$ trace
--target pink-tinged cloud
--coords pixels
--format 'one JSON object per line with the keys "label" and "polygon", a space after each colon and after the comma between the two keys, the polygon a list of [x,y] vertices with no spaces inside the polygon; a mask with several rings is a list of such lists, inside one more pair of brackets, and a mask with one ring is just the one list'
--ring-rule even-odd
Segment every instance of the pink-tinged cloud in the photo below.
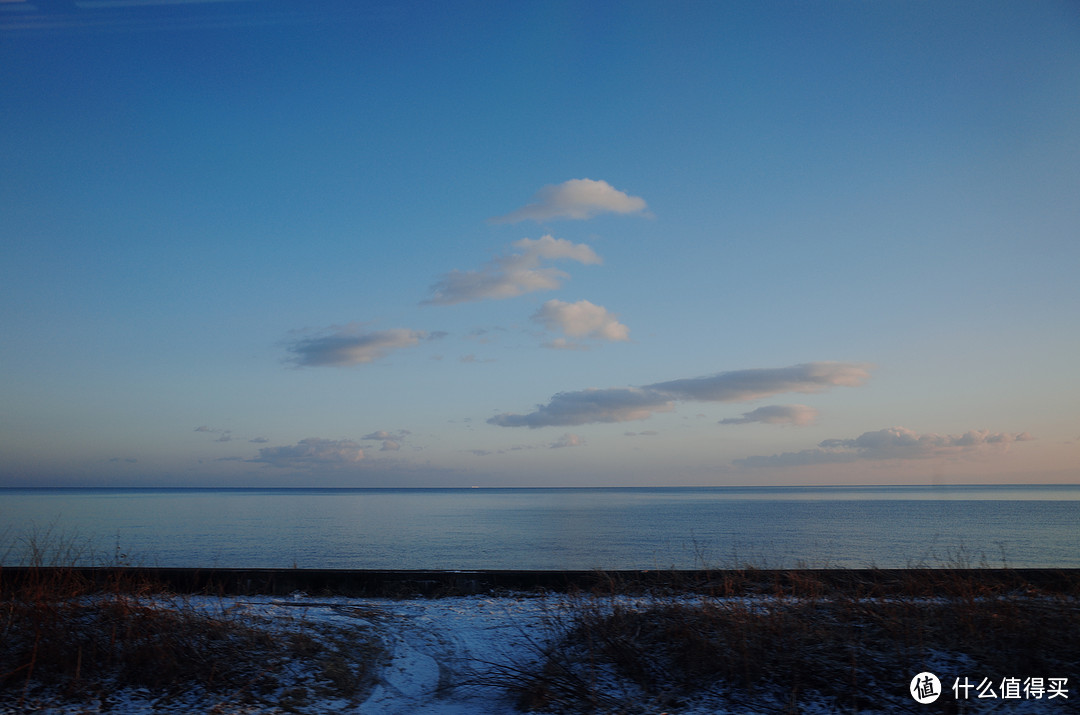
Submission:
{"label": "pink-tinged cloud", "polygon": [[627,214],[643,214],[647,207],[644,200],[616,189],[605,181],[586,179],[571,179],[561,184],[545,186],[537,192],[530,203],[507,214],[489,219],[491,223],[515,223],[527,220],[540,222],[555,219],[585,220],[604,213]]}
{"label": "pink-tinged cloud", "polygon": [[[611,341],[629,341],[629,328],[618,321],[618,316],[610,312],[606,308],[584,300],[571,303],[553,299],[545,302],[537,312],[532,316],[532,320],[542,323],[549,330],[558,330],[573,338],[588,338]],[[556,346],[566,348],[565,343]]]}
{"label": "pink-tinged cloud", "polygon": [[[488,420],[489,424],[513,427],[521,426],[536,427],[639,420],[658,412],[670,411],[677,400],[696,401],[744,401],[786,392],[814,393],[824,391],[836,386],[859,386],[869,377],[869,366],[863,364],[832,362],[816,362],[775,369],[755,369],[727,372],[704,377],[676,380],[638,387],[598,389],[594,388],[573,392],[557,393],[547,405],[538,405],[536,410],[527,414],[500,414]],[[802,419],[809,414],[802,411]]]}
{"label": "pink-tinged cloud", "polygon": [[585,444],[585,440],[576,434],[566,433],[557,440],[549,445],[550,448],[555,449],[581,446]]}
{"label": "pink-tinged cloud", "polygon": [[645,389],[628,387],[627,388],[589,389],[573,392],[557,393],[547,405],[538,405],[534,412],[527,414],[500,414],[488,420],[489,424],[511,427],[527,426],[533,428],[548,426],[568,426],[592,423],[612,423],[644,419],[656,412],[664,412],[672,410],[675,404],[668,395]]}
{"label": "pink-tinged cloud", "polygon": [[702,401],[734,402],[755,400],[786,392],[811,393],[821,392],[837,386],[853,387],[860,386],[868,379],[871,366],[864,363],[850,363],[826,361],[801,364],[783,368],[760,368],[726,372],[701,377],[675,380],[648,385],[647,388],[666,392],[680,399]]}
{"label": "pink-tinged cloud", "polygon": [[488,299],[497,300],[510,298],[532,292],[558,289],[569,274],[549,266],[541,266],[544,261],[568,260],[588,265],[602,263],[601,259],[587,244],[574,244],[567,240],[545,235],[538,239],[524,238],[512,244],[515,253],[494,258],[476,271],[453,271],[446,274],[431,287],[432,297],[423,303],[431,305],[448,305]]}
{"label": "pink-tinged cloud", "polygon": [[743,414],[740,418],[729,418],[718,421],[722,425],[738,425],[754,423],[775,424],[789,424],[799,426],[804,426],[812,424],[819,414],[818,410],[809,406],[798,404],[790,405],[776,405],[764,406]]}
{"label": "pink-tinged cloud", "polygon": [[851,462],[865,460],[921,459],[973,455],[993,449],[1004,449],[1016,442],[1030,441],[1034,439],[1028,432],[1016,433],[993,432],[986,430],[970,431],[960,435],[947,435],[932,433],[919,433],[904,427],[893,427],[865,433],[854,439],[830,439],[820,442],[816,448],[767,456],[755,456],[733,461],[736,465],[746,467],[779,467]]}

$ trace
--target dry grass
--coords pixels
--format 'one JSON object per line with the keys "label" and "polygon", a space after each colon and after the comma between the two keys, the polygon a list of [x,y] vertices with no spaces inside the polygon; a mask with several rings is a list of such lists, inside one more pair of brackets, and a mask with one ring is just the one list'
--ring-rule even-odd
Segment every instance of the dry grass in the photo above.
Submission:
{"label": "dry grass", "polygon": [[272,625],[269,620],[227,611],[205,598],[199,601],[162,592],[152,583],[128,579],[118,570],[104,589],[86,580],[78,571],[53,567],[22,574],[18,581],[4,579],[0,569],[0,711],[5,705],[23,711],[53,700],[108,705],[111,695],[121,689],[139,690],[166,703],[194,696],[229,708],[270,703],[286,712],[303,713],[325,696],[359,703],[373,681],[383,655],[381,642],[361,629],[276,619]]}
{"label": "dry grass", "polygon": [[[906,690],[911,676],[926,669],[937,673],[947,688],[954,677],[1075,677],[1080,654],[1080,578],[1075,571],[1041,576],[1037,583],[1020,572],[954,568],[867,572],[835,570],[760,571],[748,568],[728,571],[699,571],[636,583],[597,573],[595,591],[553,601],[546,629],[534,636],[532,651],[515,663],[498,663],[476,683],[511,689],[523,709],[570,713],[676,713],[687,703],[713,694],[734,709],[750,712],[796,712],[820,703],[840,712],[881,711],[947,712],[958,705],[953,698],[916,709]],[[141,689],[164,702],[189,701],[203,710],[313,712],[326,697],[359,704],[373,684],[386,654],[380,641],[360,627],[263,618],[225,609],[216,601],[171,595],[125,568],[112,568],[104,585],[63,564],[81,558],[76,548],[31,549],[30,569],[15,579],[0,570],[0,710],[28,711],[59,699],[108,710],[111,692]],[[1072,698],[1054,711],[1075,712],[1080,701]]]}
{"label": "dry grass", "polygon": [[[1080,640],[1080,605],[1076,594],[1042,593],[1026,588],[1005,590],[1001,584],[987,584],[977,571],[952,571],[938,583],[893,584],[891,596],[865,597],[858,587],[841,590],[806,573],[792,572],[775,595],[736,596],[733,583],[727,594],[692,597],[668,594],[635,599],[624,596],[581,596],[551,616],[551,641],[538,645],[539,665],[497,667],[491,678],[516,692],[522,709],[561,712],[674,712],[691,699],[714,694],[751,712],[797,712],[814,702],[842,712],[908,709],[916,705],[906,691],[911,676],[926,669],[935,671],[948,689],[956,676],[987,677],[999,683],[1003,677],[1074,676]],[[920,712],[947,712],[958,705],[950,696],[931,706],[918,706]],[[1063,713],[1076,706],[1070,701],[1061,708]]]}

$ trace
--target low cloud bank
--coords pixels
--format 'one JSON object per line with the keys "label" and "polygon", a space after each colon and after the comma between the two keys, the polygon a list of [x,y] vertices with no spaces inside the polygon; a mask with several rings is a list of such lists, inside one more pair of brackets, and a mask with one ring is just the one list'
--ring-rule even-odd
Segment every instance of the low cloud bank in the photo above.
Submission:
{"label": "low cloud bank", "polygon": [[360,462],[364,457],[364,452],[357,443],[350,440],[330,440],[318,438],[307,438],[299,441],[296,445],[261,448],[253,462],[265,463],[275,467],[300,469],[350,466]]}
{"label": "low cloud bank", "polygon": [[408,430],[400,430],[396,432],[391,432],[384,430],[380,430],[361,437],[362,440],[366,440],[381,441],[381,446],[379,451],[400,451],[402,444],[406,437],[412,433]]}
{"label": "low cloud bank", "polygon": [[820,442],[816,448],[765,456],[753,456],[733,461],[735,465],[745,467],[781,467],[852,462],[866,460],[915,459],[955,456],[975,453],[990,448],[1004,448],[1015,442],[1029,441],[1035,438],[1026,432],[1020,433],[993,432],[986,430],[970,431],[960,435],[946,435],[934,433],[919,433],[904,427],[892,427],[864,433],[854,439],[830,439]]}

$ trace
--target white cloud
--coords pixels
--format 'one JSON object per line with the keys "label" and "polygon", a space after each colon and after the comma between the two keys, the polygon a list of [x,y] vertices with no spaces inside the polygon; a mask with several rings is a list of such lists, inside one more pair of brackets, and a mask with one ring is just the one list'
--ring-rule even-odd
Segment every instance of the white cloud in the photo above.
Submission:
{"label": "white cloud", "polygon": [[532,202],[507,214],[489,219],[493,223],[516,223],[527,219],[539,222],[552,219],[563,219],[584,220],[603,213],[640,214],[646,210],[646,202],[639,197],[634,197],[616,189],[605,181],[586,179],[571,179],[561,184],[544,186],[535,195]]}
{"label": "white cloud", "polygon": [[475,271],[450,271],[431,287],[433,296],[423,304],[446,305],[488,299],[505,299],[536,291],[557,289],[568,276],[565,272],[551,267],[541,267],[541,261],[570,260],[588,265],[602,263],[601,259],[587,244],[574,244],[567,240],[545,235],[538,239],[524,238],[511,244],[518,252],[509,255],[497,257]]}
{"label": "white cloud", "polygon": [[532,317],[534,321],[542,323],[550,330],[560,330],[569,336],[579,338],[590,338],[614,341],[629,341],[629,328],[617,321],[617,317],[602,306],[596,305],[586,300],[570,303],[553,299],[544,303]]}
{"label": "white cloud", "polygon": [[1015,442],[1031,441],[1033,437],[1026,432],[1020,433],[991,432],[987,430],[970,431],[960,435],[946,435],[934,433],[919,433],[904,427],[893,427],[865,433],[854,439],[831,439],[820,442],[816,448],[767,456],[755,456],[733,461],[736,465],[748,467],[769,467],[837,463],[865,460],[918,459],[968,455],[991,449],[1002,449]]}
{"label": "white cloud", "polygon": [[294,362],[300,366],[323,366],[342,367],[370,363],[386,355],[393,350],[414,346],[421,340],[429,337],[426,332],[401,329],[394,329],[364,333],[348,328],[330,328],[333,332],[322,336],[297,339],[287,349],[295,355]]}
{"label": "white cloud", "polygon": [[550,235],[545,235],[538,239],[523,238],[513,243],[513,247],[519,249],[525,257],[535,256],[539,258],[551,260],[564,259],[574,260],[584,264],[602,264],[602,260],[587,244],[575,244],[565,239],[557,239]]}
{"label": "white cloud", "polygon": [[629,387],[628,388],[590,389],[556,394],[547,405],[538,405],[536,411],[524,415],[507,413],[498,415],[488,420],[489,424],[501,426],[520,426],[537,427],[563,425],[567,426],[591,423],[610,423],[644,419],[655,412],[670,411],[675,405],[668,395],[645,389]]}
{"label": "white cloud", "polygon": [[581,446],[585,444],[584,439],[577,435],[567,432],[549,446],[553,449]]}
{"label": "white cloud", "polygon": [[859,386],[869,375],[869,365],[833,362],[816,362],[775,369],[754,369],[721,373],[710,376],[677,380],[638,387],[600,389],[592,388],[580,391],[557,393],[547,405],[538,405],[536,411],[526,414],[501,414],[488,420],[489,424],[504,426],[521,426],[536,427],[560,425],[577,425],[595,422],[619,422],[646,418],[655,412],[670,411],[677,400],[704,401],[745,401],[784,392],[820,392],[835,386]]}
{"label": "white cloud", "polygon": [[859,363],[825,362],[813,362],[782,368],[764,368],[725,372],[709,376],[669,381],[646,386],[647,388],[666,392],[680,399],[707,401],[748,401],[787,392],[813,393],[823,391],[835,386],[860,386],[869,376],[870,365]]}
{"label": "white cloud", "polygon": [[364,457],[363,451],[357,443],[350,440],[330,440],[318,438],[306,438],[291,446],[259,448],[258,457],[250,461],[266,463],[276,467],[287,468],[341,467],[353,465],[361,461]]}
{"label": "white cloud", "polygon": [[811,425],[818,415],[819,411],[809,406],[798,404],[790,405],[776,405],[764,406],[743,414],[740,418],[731,418],[720,420],[718,424],[727,425],[738,425],[758,422],[768,424],[790,424],[800,426]]}

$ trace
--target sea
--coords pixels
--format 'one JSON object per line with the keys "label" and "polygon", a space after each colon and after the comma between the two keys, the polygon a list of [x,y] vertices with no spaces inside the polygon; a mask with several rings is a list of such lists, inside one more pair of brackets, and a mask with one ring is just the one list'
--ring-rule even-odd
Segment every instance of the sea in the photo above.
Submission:
{"label": "sea", "polygon": [[452,570],[495,569],[561,570],[595,569],[795,568],[1015,567],[1080,568],[1080,485],[997,485],[989,486],[898,486],[647,488],[248,489],[136,488],[0,488],[0,564],[124,565],[174,567],[397,569]]}

